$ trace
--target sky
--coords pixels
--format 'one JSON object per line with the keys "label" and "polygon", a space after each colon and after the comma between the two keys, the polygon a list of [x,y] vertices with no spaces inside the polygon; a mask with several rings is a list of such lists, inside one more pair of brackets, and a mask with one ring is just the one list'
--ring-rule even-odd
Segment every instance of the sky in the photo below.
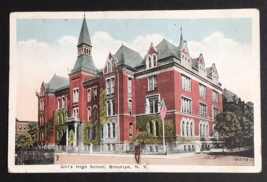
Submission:
{"label": "sky", "polygon": [[[115,54],[122,44],[138,52],[144,57],[152,41],[155,46],[164,38],[178,47],[182,28],[183,39],[187,41],[190,57],[195,58],[202,53],[204,57],[206,67],[210,67],[214,62],[219,75],[219,80],[222,84],[222,88],[226,88],[230,90],[246,101],[251,101],[251,89],[248,81],[251,79],[249,76],[250,66],[253,63],[251,45],[252,47],[252,20],[249,18],[199,19],[87,19],[87,23],[93,48],[92,53],[93,59],[97,68],[103,68],[109,53]],[[77,56],[77,48],[78,38],[82,24],[83,19],[17,19],[17,100],[16,117],[21,120],[37,121],[38,109],[37,98],[34,91],[40,91],[40,86],[43,81],[47,83],[51,79],[54,74],[68,78],[68,73],[74,66]]]}

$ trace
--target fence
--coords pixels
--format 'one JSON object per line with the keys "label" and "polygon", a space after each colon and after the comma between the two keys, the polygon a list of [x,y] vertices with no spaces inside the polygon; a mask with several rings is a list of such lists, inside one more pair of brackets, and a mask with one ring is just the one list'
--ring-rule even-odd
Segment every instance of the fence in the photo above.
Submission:
{"label": "fence", "polygon": [[[85,146],[81,145],[77,146],[55,146],[55,153],[70,153],[91,154],[95,154],[99,153],[104,154],[123,154],[134,153],[135,144],[99,144],[101,145]],[[178,142],[174,142],[170,143],[166,143],[166,150],[168,154],[184,153],[189,152],[195,152],[196,146],[195,147],[195,142],[184,142],[186,143]],[[141,154],[146,155],[144,154],[151,155],[159,155],[164,154],[164,149],[163,144],[141,144]],[[200,142],[201,146],[200,150],[203,151],[208,151],[213,148],[222,148],[222,142],[218,141],[202,141]]]}
{"label": "fence", "polygon": [[26,165],[34,164],[53,164],[54,162],[54,150],[50,149],[38,149],[36,150],[25,151],[21,150],[16,152],[15,160],[15,164],[18,165],[28,164]]}

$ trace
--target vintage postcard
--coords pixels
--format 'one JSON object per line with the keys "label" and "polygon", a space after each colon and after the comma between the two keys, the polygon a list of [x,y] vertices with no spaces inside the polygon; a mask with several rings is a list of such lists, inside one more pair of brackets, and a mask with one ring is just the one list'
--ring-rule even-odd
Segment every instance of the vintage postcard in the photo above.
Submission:
{"label": "vintage postcard", "polygon": [[10,14],[10,52],[9,135],[8,168],[10,173],[75,172],[205,172],[255,173],[261,171],[261,129],[259,11],[255,9],[235,9],[231,10],[144,11],[106,12],[30,12]]}

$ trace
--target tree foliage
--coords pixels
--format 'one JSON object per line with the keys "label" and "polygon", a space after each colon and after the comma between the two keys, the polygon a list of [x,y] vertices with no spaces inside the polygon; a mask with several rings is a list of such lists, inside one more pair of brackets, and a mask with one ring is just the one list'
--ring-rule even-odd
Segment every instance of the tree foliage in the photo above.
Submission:
{"label": "tree foliage", "polygon": [[[135,142],[138,139],[140,142],[145,143],[155,144],[162,143],[163,141],[163,122],[162,122],[160,117],[158,116],[140,116],[136,118],[136,127],[139,131],[137,135],[133,136],[131,142]],[[165,134],[165,141],[168,142],[172,142],[176,140],[176,134],[173,120],[169,119],[164,120]]]}
{"label": "tree foliage", "polygon": [[35,146],[37,146],[38,142],[38,132],[37,127],[33,126],[35,125],[29,124],[27,132],[27,135],[19,135],[17,136],[15,141],[15,145],[17,149],[30,149]]}
{"label": "tree foliage", "polygon": [[75,135],[73,131],[74,130],[70,130],[69,137],[69,142],[72,146],[75,141]]}
{"label": "tree foliage", "polygon": [[53,130],[54,126],[53,119],[49,119],[46,124],[45,129],[45,133],[44,138],[46,142],[47,140],[47,144],[48,144],[53,134]]}
{"label": "tree foliage", "polygon": [[99,106],[100,120],[100,124],[103,125],[107,122],[110,120],[107,117],[107,108],[106,101],[107,103],[106,96],[106,91],[104,89],[100,89],[100,93]]}
{"label": "tree foliage", "polygon": [[219,133],[220,137],[225,138],[227,138],[234,137],[236,134],[240,129],[240,124],[236,117],[234,113],[230,112],[224,112],[222,113],[217,115],[215,120],[215,130]]}

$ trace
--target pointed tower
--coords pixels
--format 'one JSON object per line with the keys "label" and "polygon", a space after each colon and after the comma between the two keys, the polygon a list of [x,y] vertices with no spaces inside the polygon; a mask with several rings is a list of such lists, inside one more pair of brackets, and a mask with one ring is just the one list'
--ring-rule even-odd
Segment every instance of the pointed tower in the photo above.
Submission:
{"label": "pointed tower", "polygon": [[92,47],[90,38],[88,29],[85,17],[84,18],[82,26],[80,33],[77,48],[78,46],[78,56],[82,55],[83,54],[87,55],[91,57],[92,57],[91,55]]}
{"label": "pointed tower", "polygon": [[182,26],[180,29],[181,30],[180,43],[179,47],[181,47],[183,42],[182,30]]}
{"label": "pointed tower", "polygon": [[98,71],[96,67],[92,58],[92,46],[88,29],[85,17],[84,17],[80,33],[77,46],[78,50],[78,57],[74,66],[72,70],[71,71],[72,73],[80,70],[81,71],[86,71],[94,74]]}

